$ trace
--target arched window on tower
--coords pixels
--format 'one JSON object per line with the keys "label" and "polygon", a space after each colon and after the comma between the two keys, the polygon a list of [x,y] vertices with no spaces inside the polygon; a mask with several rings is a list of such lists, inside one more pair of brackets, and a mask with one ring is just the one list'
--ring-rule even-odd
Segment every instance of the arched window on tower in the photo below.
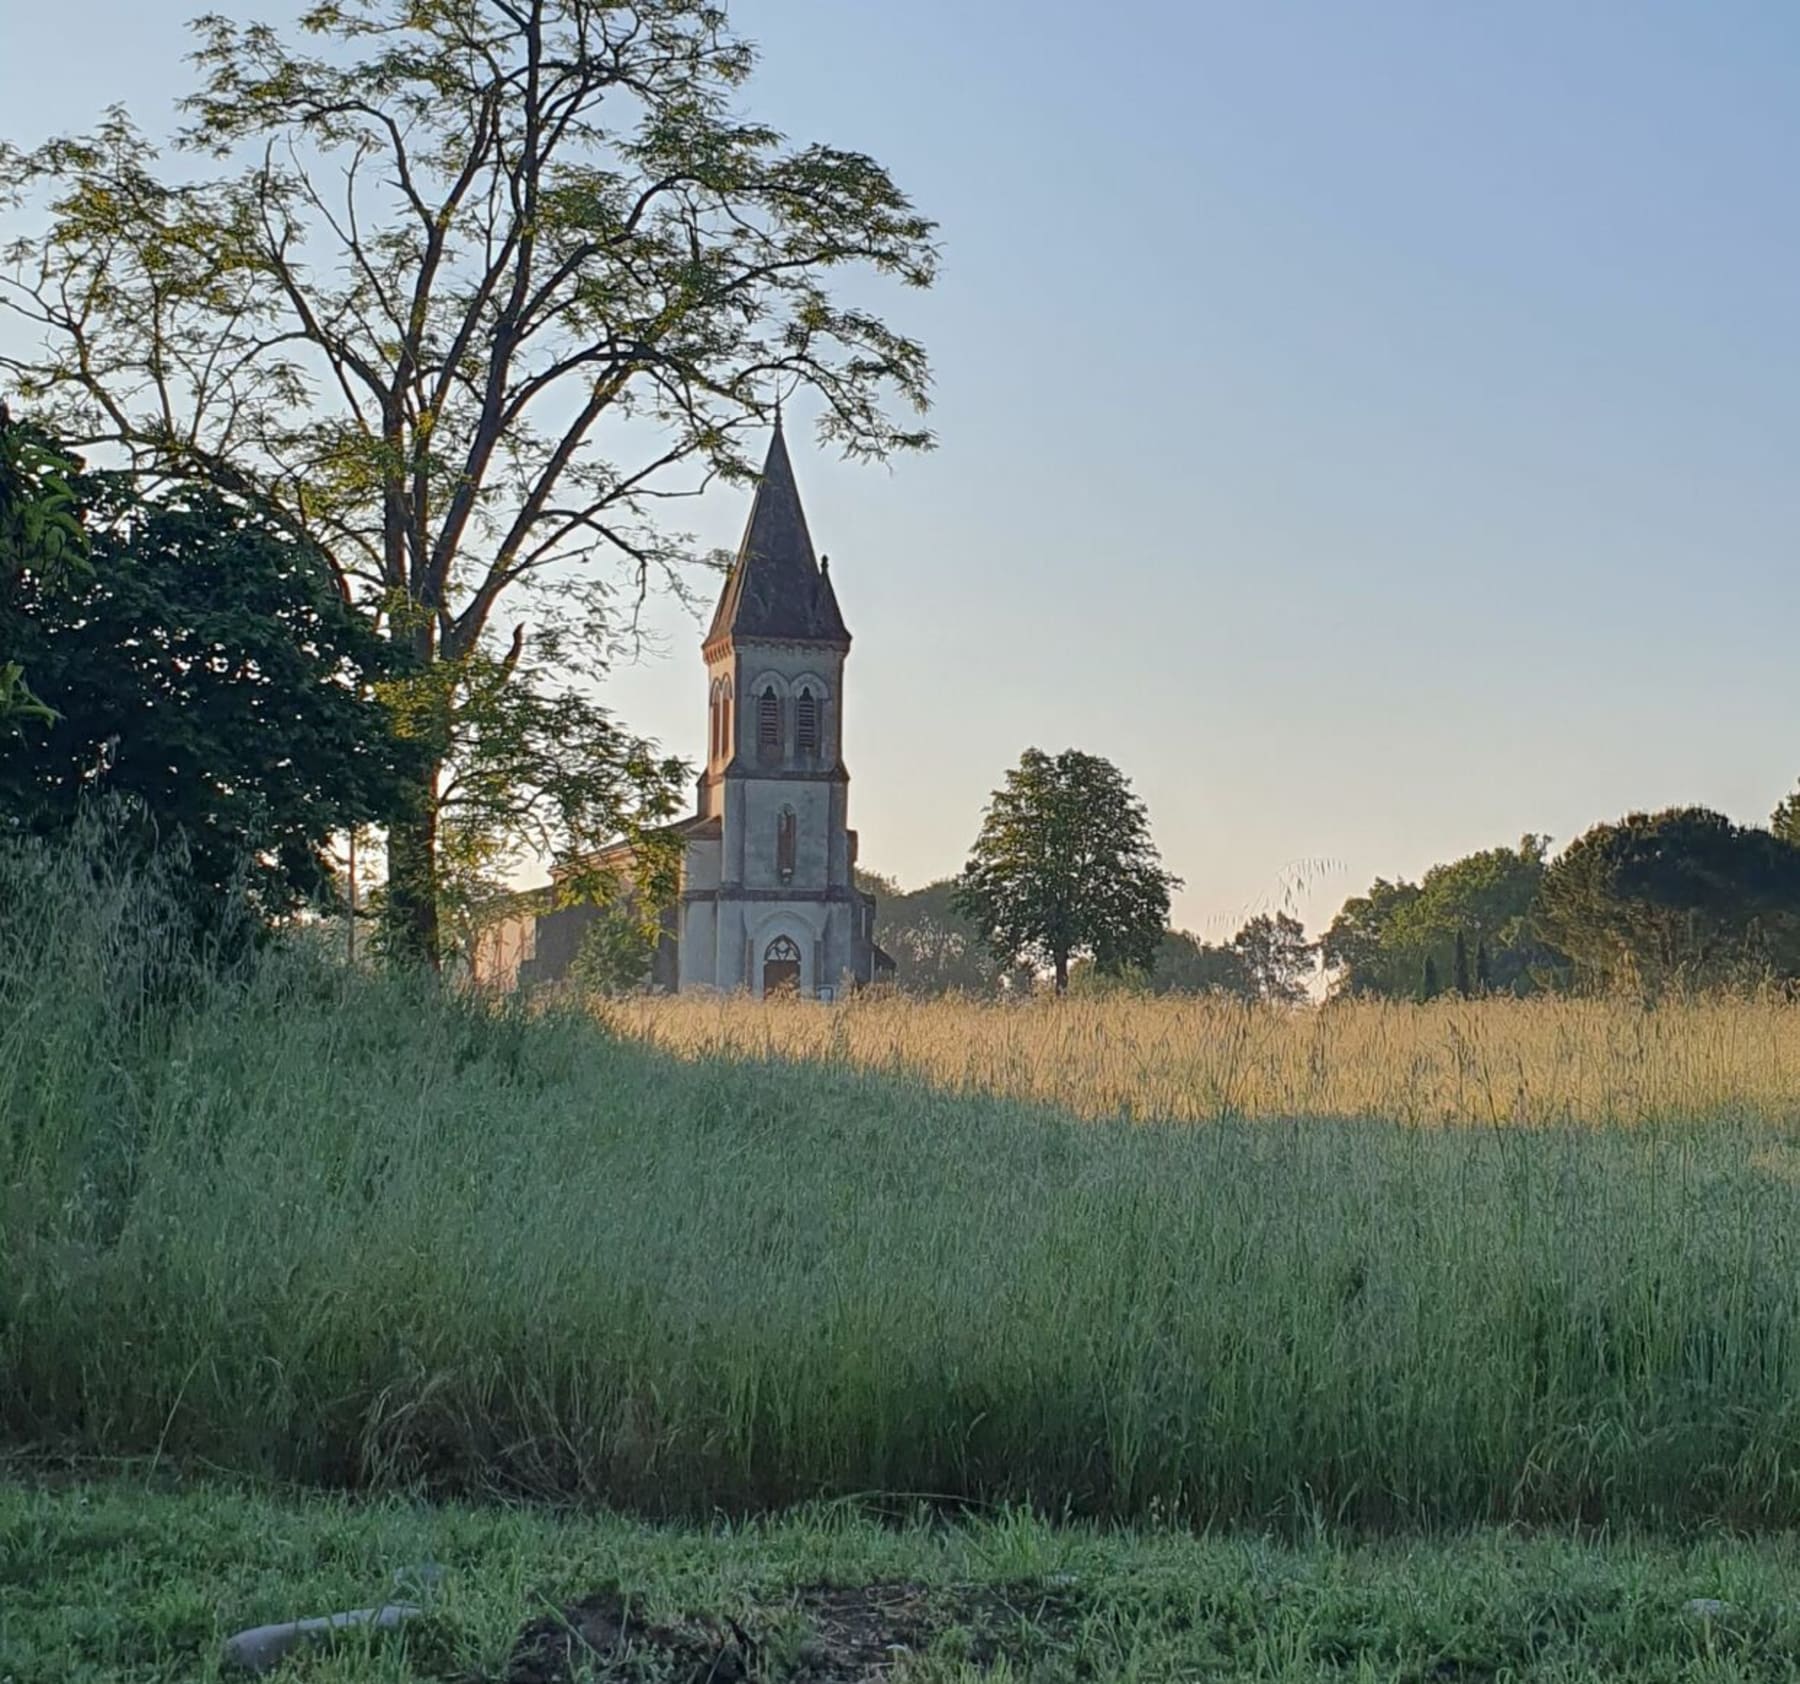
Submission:
{"label": "arched window on tower", "polygon": [[734,695],[733,685],[728,681],[721,686],[721,756],[729,760],[735,753],[735,743],[733,735]]}
{"label": "arched window on tower", "polygon": [[819,714],[818,703],[809,687],[802,689],[797,705],[796,728],[796,740],[797,753],[804,758],[813,758],[818,755],[820,747]]}
{"label": "arched window on tower", "polygon": [[779,753],[781,745],[781,716],[780,701],[774,687],[767,686],[759,698],[757,740],[759,753],[771,758]]}
{"label": "arched window on tower", "polygon": [[709,729],[709,757],[715,761],[720,757],[722,741],[722,721],[721,717],[722,701],[720,686],[715,681],[710,694]]}
{"label": "arched window on tower", "polygon": [[778,816],[776,858],[778,875],[785,884],[794,876],[797,848],[797,816],[791,808],[784,807]]}

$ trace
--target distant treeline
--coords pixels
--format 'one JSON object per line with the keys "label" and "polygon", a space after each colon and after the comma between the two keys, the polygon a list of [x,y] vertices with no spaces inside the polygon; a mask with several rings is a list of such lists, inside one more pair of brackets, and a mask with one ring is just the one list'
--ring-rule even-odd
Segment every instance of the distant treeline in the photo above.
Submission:
{"label": "distant treeline", "polygon": [[[1767,827],[1739,825],[1704,807],[1677,808],[1596,825],[1556,855],[1547,836],[1535,835],[1434,867],[1417,882],[1378,878],[1366,892],[1348,899],[1318,941],[1309,940],[1299,921],[1280,911],[1252,918],[1228,941],[1213,944],[1187,931],[1167,930],[1149,972],[1105,981],[1079,966],[1071,986],[1137,987],[1155,993],[1194,992],[1276,1002],[1304,1000],[1321,972],[1329,996],[1395,999],[1624,991],[1651,997],[1674,990],[1744,989],[1800,983],[1800,794],[1783,801]],[[1030,978],[998,967],[953,903],[954,878],[910,892],[870,876],[879,898],[876,938],[896,961],[895,985],[906,991],[987,993],[1029,987]]]}

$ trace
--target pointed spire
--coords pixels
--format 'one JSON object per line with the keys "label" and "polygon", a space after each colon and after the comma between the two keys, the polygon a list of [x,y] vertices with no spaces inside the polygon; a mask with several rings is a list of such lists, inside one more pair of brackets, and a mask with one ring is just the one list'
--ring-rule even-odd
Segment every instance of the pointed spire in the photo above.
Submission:
{"label": "pointed spire", "polygon": [[767,457],[737,557],[718,604],[706,641],[708,645],[727,635],[743,640],[822,642],[847,646],[849,639],[829,578],[815,558],[778,411]]}
{"label": "pointed spire", "polygon": [[821,562],[820,579],[816,617],[821,624],[839,627],[839,635],[846,644],[849,640],[849,634],[844,624],[829,569],[828,558]]}

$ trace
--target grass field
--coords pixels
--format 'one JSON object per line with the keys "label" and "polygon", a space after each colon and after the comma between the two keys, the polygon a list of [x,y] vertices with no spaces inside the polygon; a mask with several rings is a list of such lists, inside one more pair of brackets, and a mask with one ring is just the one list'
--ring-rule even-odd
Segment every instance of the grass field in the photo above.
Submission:
{"label": "grass field", "polygon": [[[150,1684],[218,1678],[223,1639],[244,1627],[418,1594],[427,1611],[397,1638],[350,1637],[283,1674],[320,1684],[549,1679],[557,1642],[600,1602],[625,1611],[625,1641],[560,1674],[566,1680],[744,1678],[812,1684],[949,1684],[970,1680],[1342,1680],[1370,1684],[1640,1681],[1644,1684],[1759,1684],[1800,1674],[1800,1614],[1793,1595],[1800,1559],[1792,1540],[1674,1542],[1477,1532],[1432,1540],[1280,1543],[1257,1537],[1198,1537],[1165,1528],[1103,1532],[1007,1513],[949,1523],[839,1505],[741,1525],[675,1527],[523,1509],[273,1495],[145,1478],[134,1475],[46,1490],[0,1483],[0,1677],[21,1684]],[[1726,1605],[1704,1613],[1687,1609],[1694,1598]]]}
{"label": "grass field", "polygon": [[775,1009],[745,998],[669,998],[606,1003],[599,1011],[611,1025],[686,1058],[708,1055],[829,1062],[928,1083],[944,1091],[1001,1096],[1054,1105],[1091,1119],[1373,1119],[1388,1122],[1599,1126],[1747,1121],[1800,1128],[1800,1009],[1776,997],[1687,1001],[1652,1009],[1622,1001],[1560,999],[1440,1001],[1427,1005],[1351,1000],[1304,1012],[1258,1009],[1218,998],[1121,996],[1009,1004],[977,999],[875,995],[829,1010],[799,1004]]}
{"label": "grass field", "polygon": [[[1800,1515],[1800,1147],[1780,1106],[1750,1101],[1622,1123],[1447,1129],[1311,1117],[1184,1124],[1077,1120],[1070,1109],[947,1088],[891,1061],[670,1053],[570,1014],[527,1017],[281,951],[227,982],[197,981],[132,884],[71,885],[64,866],[7,882],[0,986],[0,1442],[41,1452],[132,1456],[327,1485],[542,1493],[674,1514],[751,1511],[869,1491],[941,1502],[1037,1501],[1053,1512],[1302,1528],[1316,1521],[1384,1529],[1493,1522],[1791,1526]],[[1748,1094],[1790,1031],[1757,1006],[1739,1031],[1708,1010],[1693,1035],[1746,1050]],[[855,1034],[858,1013],[818,1013],[819,1032]]]}

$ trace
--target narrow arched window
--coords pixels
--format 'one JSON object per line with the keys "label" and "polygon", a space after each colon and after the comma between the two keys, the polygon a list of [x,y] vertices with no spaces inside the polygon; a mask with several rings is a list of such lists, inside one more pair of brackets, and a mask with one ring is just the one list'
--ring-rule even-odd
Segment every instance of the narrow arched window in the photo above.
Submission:
{"label": "narrow arched window", "polygon": [[819,751],[819,713],[817,701],[809,688],[803,688],[797,703],[796,729],[798,754],[803,757],[816,757]]}
{"label": "narrow arched window", "polygon": [[710,758],[717,761],[722,751],[722,699],[720,687],[716,683],[712,690],[709,722],[710,736]]}
{"label": "narrow arched window", "polygon": [[784,883],[794,875],[797,847],[797,822],[795,812],[790,808],[784,807],[778,817],[776,859],[778,875]]}
{"label": "narrow arched window", "polygon": [[721,689],[721,755],[729,760],[735,753],[733,731],[734,689],[728,684]]}
{"label": "narrow arched window", "polygon": [[773,685],[766,687],[759,700],[758,711],[758,731],[757,738],[759,751],[766,754],[779,753],[781,738],[780,702]]}

